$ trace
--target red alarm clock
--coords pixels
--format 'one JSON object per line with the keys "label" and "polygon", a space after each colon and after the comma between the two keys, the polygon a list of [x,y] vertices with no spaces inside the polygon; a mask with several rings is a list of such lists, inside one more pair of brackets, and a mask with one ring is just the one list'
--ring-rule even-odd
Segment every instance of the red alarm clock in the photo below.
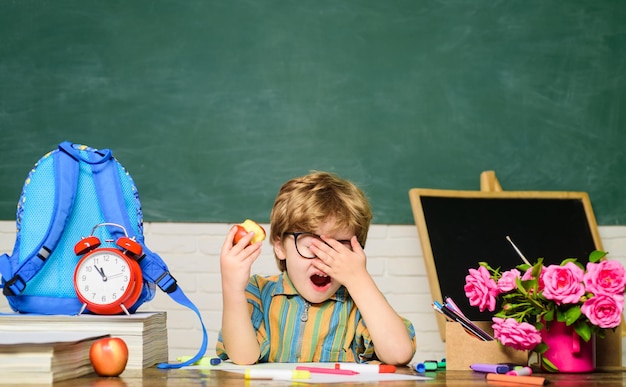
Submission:
{"label": "red alarm clock", "polygon": [[[125,228],[115,223],[102,223],[97,225],[92,229],[91,236],[82,239],[74,246],[74,251],[77,256],[85,255],[79,260],[74,273],[74,286],[78,298],[83,304],[81,313],[86,309],[93,313],[108,315],[124,313],[129,314],[128,310],[138,299],[141,293],[143,279],[141,269],[136,260],[142,253],[142,246],[133,238],[129,238]],[[121,228],[125,235],[115,241],[115,247],[100,247],[101,243],[100,239],[94,236],[95,229],[102,226],[113,226]],[[107,240],[108,243],[114,240]]]}

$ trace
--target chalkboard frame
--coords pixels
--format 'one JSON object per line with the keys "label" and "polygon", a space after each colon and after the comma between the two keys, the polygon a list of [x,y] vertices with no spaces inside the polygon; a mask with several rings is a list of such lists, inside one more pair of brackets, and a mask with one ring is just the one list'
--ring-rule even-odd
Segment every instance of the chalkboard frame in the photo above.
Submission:
{"label": "chalkboard frame", "polygon": [[[431,227],[434,223],[432,209],[428,209],[428,217],[425,210],[424,199],[428,204],[428,199],[466,199],[471,200],[488,199],[483,203],[488,203],[492,200],[514,199],[507,202],[514,203],[524,203],[534,207],[536,203],[549,203],[553,200],[560,204],[571,201],[582,204],[586,225],[581,220],[575,226],[577,233],[589,233],[587,244],[593,244],[592,249],[603,250],[601,239],[598,231],[597,224],[589,196],[586,192],[536,191],[502,191],[496,181],[495,191],[471,191],[413,188],[409,190],[409,196],[421,244],[432,299],[442,301],[443,292],[440,280],[445,275],[450,276],[450,269],[456,269],[464,271],[453,275],[461,274],[464,278],[468,269],[474,267],[474,263],[468,263],[468,267],[460,267],[449,263],[445,266],[440,262],[442,258],[436,255],[431,244],[431,236],[429,232],[429,218]],[[607,337],[606,343],[601,344],[606,350],[602,356],[598,350],[598,365],[621,365],[621,324],[611,338]],[[441,340],[445,342],[445,318],[435,311]],[[447,270],[444,274],[437,271],[437,262]],[[501,208],[501,202],[493,202],[494,212]],[[467,205],[467,202],[458,201],[457,205]],[[528,256],[529,261],[533,261],[538,257]],[[488,221],[496,219],[498,215],[494,214]],[[512,266],[522,263],[520,259],[512,264]],[[589,257],[577,257],[583,262]],[[511,249],[513,256],[517,254],[511,245]],[[620,355],[619,361],[615,355],[617,351]],[[581,214],[577,214],[577,219],[582,219]],[[467,302],[467,300],[455,300],[460,301]],[[456,243],[453,239],[450,243]],[[495,262],[489,262],[491,266]],[[587,226],[588,230],[583,229]]]}

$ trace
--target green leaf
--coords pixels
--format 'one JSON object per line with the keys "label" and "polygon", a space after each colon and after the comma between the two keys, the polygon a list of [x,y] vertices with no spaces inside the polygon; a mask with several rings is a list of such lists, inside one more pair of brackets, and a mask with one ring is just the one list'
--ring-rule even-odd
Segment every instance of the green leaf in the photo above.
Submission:
{"label": "green leaf", "polygon": [[494,314],[494,317],[502,318],[506,318],[507,317],[507,313],[505,311],[501,311]]}
{"label": "green leaf", "polygon": [[597,250],[595,250],[591,252],[589,256],[589,261],[593,263],[597,262],[607,255],[608,253],[603,251]]}
{"label": "green leaf", "polygon": [[523,296],[527,296],[528,293],[526,289],[525,288],[525,283],[530,282],[528,281],[524,281],[524,283],[519,279],[521,278],[516,278],[516,286],[518,290]]}
{"label": "green leaf", "polygon": [[[537,330],[538,331],[542,331],[544,328],[544,324],[541,322],[535,322],[537,323],[533,324]],[[541,343],[539,345],[543,344],[544,345],[546,344]],[[546,348],[547,350],[547,345]],[[537,348],[536,346],[535,349]],[[540,353],[542,353],[541,351]]]}
{"label": "green leaf", "polygon": [[539,278],[541,270],[542,270],[542,263],[543,259],[541,258],[540,258],[533,268],[532,273],[532,277],[536,279]]}
{"label": "green leaf", "polygon": [[533,351],[539,354],[542,354],[546,352],[548,348],[547,344],[546,344],[542,342],[542,343],[537,344],[534,348]]}
{"label": "green leaf", "polygon": [[564,266],[569,262],[577,263],[577,259],[575,258],[566,258],[568,259],[565,259],[561,262],[560,266]]}
{"label": "green leaf", "polygon": [[548,372],[554,373],[559,372],[558,368],[551,362],[543,356],[541,356],[541,362],[542,368]]}
{"label": "green leaf", "polygon": [[577,334],[586,342],[588,342],[591,338],[592,334],[592,330],[590,326],[585,323],[575,324],[574,328]]}
{"label": "green leaf", "polygon": [[576,266],[584,271],[585,271],[585,266],[581,263],[575,258],[571,258],[563,260],[560,266],[564,266],[568,263],[571,262],[575,264]]}
{"label": "green leaf", "polygon": [[578,320],[578,319],[582,314],[580,306],[574,306],[570,308],[564,313],[564,314],[565,319],[564,320],[567,326],[571,325]]}

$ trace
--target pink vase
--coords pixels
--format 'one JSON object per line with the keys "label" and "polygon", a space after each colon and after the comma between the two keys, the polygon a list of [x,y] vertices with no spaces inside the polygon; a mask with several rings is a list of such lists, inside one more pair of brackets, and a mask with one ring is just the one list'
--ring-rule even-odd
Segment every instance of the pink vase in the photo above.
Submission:
{"label": "pink vase", "polygon": [[[548,346],[548,350],[543,354],[543,358],[549,360],[556,368],[558,372],[569,373],[580,373],[593,372],[595,369],[595,334],[587,343],[580,337],[571,326],[569,328],[564,322],[552,321],[548,331],[544,328],[541,333],[544,343]],[[554,371],[547,367],[542,361],[542,369],[549,371]]]}

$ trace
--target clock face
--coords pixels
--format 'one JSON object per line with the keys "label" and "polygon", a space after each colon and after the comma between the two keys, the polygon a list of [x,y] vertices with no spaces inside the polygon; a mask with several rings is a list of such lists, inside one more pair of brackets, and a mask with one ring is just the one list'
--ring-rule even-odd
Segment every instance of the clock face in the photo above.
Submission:
{"label": "clock face", "polygon": [[101,249],[92,252],[81,259],[75,271],[75,287],[78,295],[83,301],[91,304],[102,305],[120,304],[126,300],[129,294],[135,286],[135,274],[131,269],[128,259],[113,249]]}

